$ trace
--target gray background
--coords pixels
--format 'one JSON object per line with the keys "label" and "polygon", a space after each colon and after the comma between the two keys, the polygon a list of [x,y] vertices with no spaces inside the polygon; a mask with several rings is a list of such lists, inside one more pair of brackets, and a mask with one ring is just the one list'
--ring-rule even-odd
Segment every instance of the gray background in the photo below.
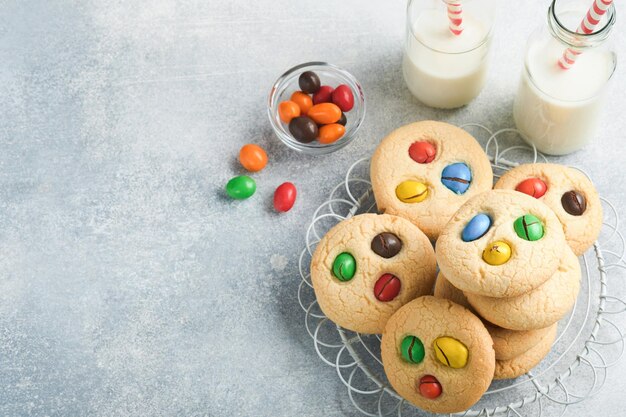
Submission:
{"label": "gray background", "polygon": [[[487,87],[473,103],[457,111],[437,111],[423,107],[406,91],[400,71],[404,1],[177,1],[173,0],[56,2],[0,1],[0,415],[110,415],[321,416],[357,415],[334,371],[317,359],[295,298],[298,279],[296,258],[304,242],[304,228],[315,209],[355,159],[369,155],[386,132],[408,122],[430,118],[458,123],[479,121],[495,129],[513,126],[511,110],[526,38],[544,18],[548,1],[502,2]],[[368,101],[368,113],[358,139],[347,148],[325,157],[306,157],[289,150],[272,135],[266,115],[266,98],[273,81],[290,66],[312,60],[326,60],[348,69],[362,82]],[[607,123],[592,146],[558,161],[584,167],[595,179],[600,192],[626,214],[623,182],[625,153],[624,78],[625,32],[619,24],[613,34],[620,60],[606,111]],[[229,178],[242,172],[236,160],[239,148],[250,141],[266,147],[271,161],[265,170],[255,175],[259,190],[248,202],[226,200],[222,189]],[[626,360],[611,370],[606,388],[594,398],[572,409],[569,415],[623,416]],[[297,184],[299,197],[293,211],[279,216],[270,209],[273,189],[287,179]]]}

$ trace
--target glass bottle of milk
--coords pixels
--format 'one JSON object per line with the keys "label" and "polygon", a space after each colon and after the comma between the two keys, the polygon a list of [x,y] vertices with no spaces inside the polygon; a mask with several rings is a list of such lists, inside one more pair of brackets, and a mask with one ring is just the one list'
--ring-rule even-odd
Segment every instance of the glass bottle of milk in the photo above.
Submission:
{"label": "glass bottle of milk", "polygon": [[[615,20],[615,7],[611,5],[590,35],[575,32],[593,2],[553,0],[547,15],[547,27],[543,25],[533,33],[529,39],[525,56],[525,63],[513,110],[516,126],[540,152],[555,155],[563,155],[580,149],[596,135],[601,119],[608,84],[616,68],[616,55],[607,39]],[[568,47],[576,51],[576,58],[569,69],[561,68],[559,61]]]}
{"label": "glass bottle of milk", "polygon": [[407,9],[406,38],[403,60],[403,72],[406,84],[414,96],[428,106],[439,108],[457,108],[468,103],[478,95],[485,84],[495,9],[497,0],[409,0]]}

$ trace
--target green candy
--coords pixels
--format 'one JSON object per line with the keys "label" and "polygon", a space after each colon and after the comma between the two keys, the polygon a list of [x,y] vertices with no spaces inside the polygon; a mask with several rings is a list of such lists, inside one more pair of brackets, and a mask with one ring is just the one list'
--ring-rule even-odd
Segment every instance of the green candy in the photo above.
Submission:
{"label": "green candy", "polygon": [[256,185],[255,181],[251,178],[244,175],[233,177],[227,184],[226,187],[226,191],[229,197],[240,200],[249,198],[255,193],[256,189]]}
{"label": "green candy", "polygon": [[341,281],[347,281],[351,280],[354,276],[356,272],[356,262],[354,257],[349,253],[345,252],[338,255],[335,259],[333,263],[333,267],[332,271],[334,276]]}
{"label": "green candy", "polygon": [[544,236],[544,227],[540,219],[535,216],[531,214],[527,214],[516,219],[514,223],[514,229],[518,236],[523,239],[529,241],[536,241],[540,239]]}
{"label": "green candy", "polygon": [[423,361],[425,355],[425,351],[424,346],[422,342],[418,337],[409,335],[402,340],[400,348],[402,357],[406,362],[417,364]]}

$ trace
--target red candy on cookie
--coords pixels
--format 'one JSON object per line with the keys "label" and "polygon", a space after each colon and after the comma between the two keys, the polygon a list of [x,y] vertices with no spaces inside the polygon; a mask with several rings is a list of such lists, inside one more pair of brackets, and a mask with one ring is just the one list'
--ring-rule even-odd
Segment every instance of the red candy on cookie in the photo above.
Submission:
{"label": "red candy on cookie", "polygon": [[547,186],[545,182],[538,178],[528,178],[518,184],[515,190],[536,198],[541,198],[545,194],[547,190]]}

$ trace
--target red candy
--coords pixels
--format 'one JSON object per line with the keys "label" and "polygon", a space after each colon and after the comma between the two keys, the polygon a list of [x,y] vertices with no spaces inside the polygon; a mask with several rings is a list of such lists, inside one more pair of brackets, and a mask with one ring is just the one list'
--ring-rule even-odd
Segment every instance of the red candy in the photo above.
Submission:
{"label": "red candy", "polygon": [[376,282],[374,288],[374,293],[376,298],[380,301],[384,302],[393,300],[399,293],[401,288],[401,283],[399,279],[395,276],[391,274],[387,273],[381,276]]}
{"label": "red candy", "polygon": [[325,85],[320,87],[320,88],[312,97],[313,104],[318,104],[323,103],[332,102],[332,94],[334,90],[332,87]]}
{"label": "red candy", "polygon": [[423,141],[419,142],[415,142],[410,146],[409,151],[409,156],[416,162],[422,164],[426,164],[431,162],[435,159],[436,153],[436,149],[434,145],[429,142]]}
{"label": "red candy", "polygon": [[348,112],[353,108],[354,104],[354,98],[351,88],[344,84],[340,84],[332,93],[332,102],[338,106],[343,112]]}
{"label": "red candy", "polygon": [[419,384],[419,391],[422,396],[429,399],[434,399],[440,396],[442,392],[442,388],[440,383],[434,376],[430,375],[426,375],[420,379]]}
{"label": "red candy", "polygon": [[275,190],[273,203],[276,211],[281,212],[286,212],[290,210],[293,206],[295,202],[297,192],[294,184],[290,182],[286,182],[282,184]]}
{"label": "red candy", "polygon": [[538,178],[528,178],[517,185],[516,191],[524,193],[528,195],[536,198],[540,198],[544,195],[547,190],[547,186],[545,182]]}

